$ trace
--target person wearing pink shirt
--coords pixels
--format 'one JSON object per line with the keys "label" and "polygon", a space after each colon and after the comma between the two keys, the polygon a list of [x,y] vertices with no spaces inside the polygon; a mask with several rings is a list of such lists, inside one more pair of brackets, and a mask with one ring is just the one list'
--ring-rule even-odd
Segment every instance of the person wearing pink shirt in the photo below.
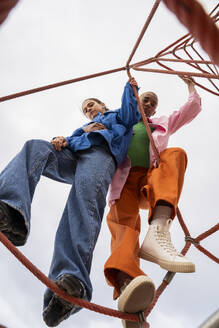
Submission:
{"label": "person wearing pink shirt", "polygon": [[[172,243],[169,230],[175,215],[183,185],[185,171],[187,164],[187,157],[185,151],[180,148],[167,148],[169,137],[180,128],[194,119],[201,110],[201,100],[194,86],[193,79],[185,77],[184,82],[188,85],[189,96],[187,102],[178,110],[173,112],[169,117],[163,116],[156,118],[151,118],[156,112],[158,101],[157,95],[152,92],[145,92],[139,97],[148,120],[155,144],[160,154],[160,163],[157,168],[154,154],[142,119],[133,127],[133,135],[129,149],[127,158],[118,168],[114,175],[109,192],[109,198],[110,210],[107,217],[107,221],[111,234],[111,254],[104,266],[104,272],[108,284],[114,287],[114,299],[119,297],[118,310],[129,313],[135,313],[143,311],[153,302],[155,295],[155,286],[152,280],[140,268],[140,261],[139,257],[145,260],[159,264],[161,268],[174,272],[183,272],[187,273],[195,271],[195,265],[184,256],[178,253]],[[139,250],[140,218],[139,212],[140,208],[149,209],[149,229]],[[128,328],[138,328],[138,322],[123,321],[123,327]]]}

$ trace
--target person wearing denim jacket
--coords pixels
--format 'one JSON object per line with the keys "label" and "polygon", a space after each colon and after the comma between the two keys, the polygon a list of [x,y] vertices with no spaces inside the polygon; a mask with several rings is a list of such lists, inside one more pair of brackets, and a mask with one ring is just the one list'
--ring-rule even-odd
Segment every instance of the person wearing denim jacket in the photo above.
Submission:
{"label": "person wearing denim jacket", "polygon": [[[54,138],[49,142],[42,140],[31,140],[27,141],[21,151],[17,154],[0,174],[0,231],[16,246],[21,246],[25,244],[30,231],[31,205],[37,183],[42,175],[57,181],[72,185],[65,208],[56,233],[53,256],[49,273],[49,278],[56,282],[58,286],[72,295],[90,300],[92,296],[92,285],[89,277],[94,249],[97,240],[106,203],[106,195],[116,169],[125,159],[132,136],[133,125],[138,122],[140,115],[137,109],[137,102],[133,92],[132,85],[137,86],[135,79],[131,79],[126,85],[123,92],[121,108],[113,111],[107,109],[104,103],[94,98],[86,99],[82,105],[83,112],[92,121],[75,131],[68,137],[61,136]],[[60,322],[79,310],[80,308],[58,297],[51,290],[47,289],[44,296],[44,305],[43,318],[46,324],[51,327],[57,326]]]}

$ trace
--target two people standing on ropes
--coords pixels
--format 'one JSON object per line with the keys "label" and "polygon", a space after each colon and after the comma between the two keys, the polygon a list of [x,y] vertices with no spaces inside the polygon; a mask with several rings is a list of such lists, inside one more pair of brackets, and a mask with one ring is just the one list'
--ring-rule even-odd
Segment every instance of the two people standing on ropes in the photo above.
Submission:
{"label": "two people standing on ropes", "polygon": [[[106,203],[106,197],[109,185],[116,170],[125,159],[132,136],[133,125],[139,121],[140,117],[137,107],[137,102],[133,92],[132,85],[136,85],[135,79],[131,79],[126,85],[123,92],[121,108],[114,111],[108,110],[103,102],[95,98],[87,99],[83,102],[82,107],[84,113],[91,122],[76,130],[68,137],[56,137],[50,142],[42,140],[28,140],[19,153],[13,158],[0,175],[0,231],[16,246],[21,246],[25,244],[30,231],[31,205],[36,186],[42,175],[57,181],[72,185],[64,211],[57,230],[54,247],[54,252],[48,277],[71,295],[90,300],[92,295],[92,286],[89,275],[91,267],[93,252],[99,233]],[[54,294],[51,290],[47,289],[44,296],[44,303],[43,318],[48,327],[54,327],[74,313],[80,310],[77,306],[63,300]]]}
{"label": "two people standing on ropes", "polygon": [[[182,186],[184,173],[186,165],[186,155],[182,150],[175,151],[175,156],[181,164],[177,163],[176,168],[179,172],[176,195],[171,199],[163,197],[152,198],[157,195],[152,189],[156,186],[159,190],[159,180],[164,178],[162,174],[154,177],[157,181],[157,185],[153,183],[153,172],[164,172],[153,166],[153,156],[150,152],[144,155],[150,168],[135,163],[132,143],[134,139],[142,129],[141,116],[138,111],[137,102],[131,86],[138,86],[133,78],[126,84],[123,95],[121,108],[114,111],[109,111],[103,102],[95,98],[86,99],[82,105],[83,112],[91,122],[78,129],[69,137],[56,137],[50,143],[42,140],[33,140],[27,141],[22,149],[0,174],[0,229],[15,246],[21,246],[25,244],[30,230],[30,214],[31,204],[37,183],[42,175],[63,183],[67,183],[72,185],[68,199],[56,234],[53,257],[50,269],[49,276],[59,287],[74,296],[90,300],[92,295],[92,285],[89,277],[93,252],[100,229],[106,201],[106,195],[111,182],[111,208],[108,217],[108,222],[112,235],[112,253],[105,266],[105,274],[108,281],[115,289],[115,298],[119,296],[123,289],[119,302],[119,309],[126,312],[138,312],[145,308],[153,300],[155,287],[151,279],[146,276],[139,268],[138,248],[139,223],[133,213],[136,209],[136,203],[131,210],[129,219],[124,218],[118,209],[119,218],[115,217],[113,213],[129,188],[130,178],[134,180],[134,188],[132,203],[136,202],[134,194],[146,195],[150,210],[149,214],[150,223],[154,223],[158,219],[156,226],[158,232],[165,234],[169,228],[170,220],[174,218],[175,211]],[[200,100],[194,89],[190,95],[187,113],[195,106],[196,110],[189,119],[184,115],[185,109],[175,113],[169,121],[152,122],[151,127],[155,140],[159,143],[161,136],[166,135],[166,141],[159,150],[161,154],[161,162],[167,163],[175,157],[166,150],[168,136],[173,133],[181,126],[192,120],[200,110]],[[56,326],[71,315],[77,312],[80,308],[63,300],[47,288],[44,297],[44,306],[43,317],[46,324],[51,327]],[[157,99],[152,92],[146,96],[141,95],[141,101],[148,117],[147,110],[157,107]],[[118,241],[114,234],[116,228],[118,232],[119,240],[126,249],[126,260],[130,259],[130,263],[122,262],[124,266],[117,265],[123,258],[117,258],[118,252]],[[124,182],[119,184],[119,198],[117,194],[118,188],[117,179],[122,169]],[[178,120],[180,124],[169,130],[170,123]],[[138,288],[149,295],[143,300]],[[128,152],[134,166],[130,169],[130,160],[125,159]],[[148,259],[147,249],[143,246],[142,253]],[[135,172],[142,183],[142,188],[136,181]],[[191,90],[195,87],[192,82],[186,82]],[[145,143],[145,134],[140,142]],[[134,169],[140,166],[140,173]],[[150,245],[156,241],[150,239]],[[133,299],[137,306],[133,308]],[[123,323],[129,327],[129,321]],[[147,148],[150,144],[146,139]],[[133,266],[133,257],[136,262]],[[133,138],[133,125],[135,134]]]}
{"label": "two people standing on ropes", "polygon": [[[140,101],[147,117],[155,144],[160,154],[160,164],[156,168],[154,155],[142,118],[133,128],[134,132],[128,152],[128,156],[118,169],[114,175],[109,194],[110,210],[107,217],[107,221],[111,234],[111,254],[105,264],[104,271],[108,284],[114,287],[114,300],[119,297],[118,308],[122,312],[134,313],[143,311],[153,302],[155,295],[155,286],[153,282],[139,267],[140,258],[159,264],[163,269],[174,272],[195,272],[195,265],[184,256],[178,253],[172,243],[169,229],[176,214],[179,198],[182,190],[187,161],[186,152],[180,148],[167,148],[169,137],[180,128],[194,119],[201,110],[201,100],[195,89],[192,78],[182,78],[188,87],[189,94],[188,101],[178,110],[173,112],[169,117],[163,116],[155,118],[150,118],[155,114],[158,103],[158,97],[152,92],[145,92],[140,97]],[[139,247],[140,221],[139,208],[147,208],[149,212],[148,218],[149,228],[140,250]],[[138,328],[138,322],[123,321],[123,328]]]}

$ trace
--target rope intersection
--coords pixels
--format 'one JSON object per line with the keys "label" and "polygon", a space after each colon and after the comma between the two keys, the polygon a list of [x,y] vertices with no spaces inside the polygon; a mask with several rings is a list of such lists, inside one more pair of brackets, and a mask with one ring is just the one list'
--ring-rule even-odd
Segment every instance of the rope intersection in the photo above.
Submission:
{"label": "rope intersection", "polygon": [[[219,74],[216,65],[219,65],[219,31],[216,25],[219,14],[215,12],[219,5],[218,4],[208,16],[199,3],[195,0],[163,0],[168,9],[172,11],[187,28],[192,35],[187,34],[164,49],[152,58],[130,65],[132,59],[159,5],[162,0],[156,0],[143,28],[127,61],[126,66],[77,78],[48,85],[20,92],[6,96],[0,98],[0,102],[30,94],[92,78],[125,70],[127,71],[129,77],[131,78],[130,69],[159,73],[173,74],[181,76],[186,75],[207,78],[209,81],[213,90],[202,85],[196,82],[196,85],[215,95],[219,95],[219,89],[212,79],[219,79]],[[95,304],[69,295],[63,291],[52,281],[46,276],[33,264],[0,232],[0,240],[17,259],[44,284],[55,293],[66,300],[80,306],[96,312],[130,321],[139,322],[142,328],[148,328],[149,324],[145,320],[148,316],[157,302],[160,296],[176,274],[172,272],[167,272],[162,282],[156,291],[156,296],[154,302],[145,310],[143,314],[131,314],[125,313]],[[205,232],[195,238],[191,237],[188,229],[183,219],[179,209],[177,209],[177,216],[180,224],[185,234],[185,239],[186,243],[181,252],[184,256],[192,244],[200,251],[217,263],[219,263],[219,259],[199,244],[202,240],[219,230],[219,224],[217,224]],[[5,20],[11,10],[19,0],[3,0],[0,4],[0,24]],[[157,165],[159,165],[159,154],[154,143],[148,123],[144,112],[140,103],[136,88],[133,89],[136,96],[143,119],[156,157]],[[185,63],[189,65],[200,72],[194,72],[176,71],[162,62],[175,63]],[[211,60],[204,60],[194,45],[197,39],[201,45],[211,58]],[[149,68],[141,68],[151,63],[155,63],[164,68],[164,70]],[[192,55],[196,54],[199,59],[193,59]],[[181,52],[188,57],[183,60]],[[171,55],[176,58],[167,58],[166,55]],[[206,65],[205,70],[199,65]]]}
{"label": "rope intersection", "polygon": [[[174,10],[179,6],[180,8],[177,12],[178,17],[185,16],[188,18],[183,23],[193,35],[187,34],[161,51],[153,57],[130,65],[130,63],[148,27],[161,1],[162,0],[156,0],[152,9],[140,34],[125,66],[109,70],[75,78],[23,91],[0,97],[0,102],[8,101],[15,98],[24,96],[54,88],[93,78],[118,72],[129,69],[138,70],[148,72],[170,74],[182,76],[184,75],[205,78],[209,81],[213,90],[195,81],[196,85],[213,94],[219,95],[219,87],[211,80],[214,79],[219,80],[219,73],[216,65],[219,65],[219,30],[216,25],[219,18],[219,12],[215,13],[219,6],[219,4],[213,9],[210,15],[206,14],[200,4],[195,0],[181,0],[180,2],[176,0],[163,0],[169,9]],[[179,63],[186,63],[196,71],[176,71],[160,62]],[[206,46],[202,48],[212,57],[212,60],[204,60],[204,59],[194,45],[199,38]],[[164,68],[163,70],[159,69],[140,67],[155,63]],[[198,18],[193,21],[197,22],[197,28],[194,28],[191,17],[191,12],[193,18],[198,16]],[[188,13],[186,5],[182,6],[183,1],[188,2],[190,12]],[[186,59],[182,58],[179,52],[183,52],[184,57],[186,54]],[[167,58],[166,55],[171,55],[175,58]],[[203,64],[207,65],[205,69],[201,68]],[[216,52],[212,56],[212,49]],[[2,7],[0,3],[0,16]],[[205,34],[203,31],[203,25],[205,28]],[[193,58],[194,54],[198,59]],[[206,26],[202,23],[206,21]],[[8,10],[12,8],[8,6]],[[2,2],[7,2],[6,0]]]}

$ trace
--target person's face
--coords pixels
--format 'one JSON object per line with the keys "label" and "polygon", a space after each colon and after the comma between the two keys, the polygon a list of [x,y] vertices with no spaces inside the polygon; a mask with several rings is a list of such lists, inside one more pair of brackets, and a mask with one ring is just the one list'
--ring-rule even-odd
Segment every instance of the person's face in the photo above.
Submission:
{"label": "person's face", "polygon": [[83,112],[88,119],[93,120],[94,118],[98,113],[103,114],[106,110],[105,104],[101,102],[102,103],[99,103],[91,99],[88,99],[83,102],[82,107]]}
{"label": "person's face", "polygon": [[158,104],[158,99],[156,94],[152,92],[145,92],[140,96],[140,100],[144,111],[147,117],[151,117],[152,116],[156,113],[156,109]]}

